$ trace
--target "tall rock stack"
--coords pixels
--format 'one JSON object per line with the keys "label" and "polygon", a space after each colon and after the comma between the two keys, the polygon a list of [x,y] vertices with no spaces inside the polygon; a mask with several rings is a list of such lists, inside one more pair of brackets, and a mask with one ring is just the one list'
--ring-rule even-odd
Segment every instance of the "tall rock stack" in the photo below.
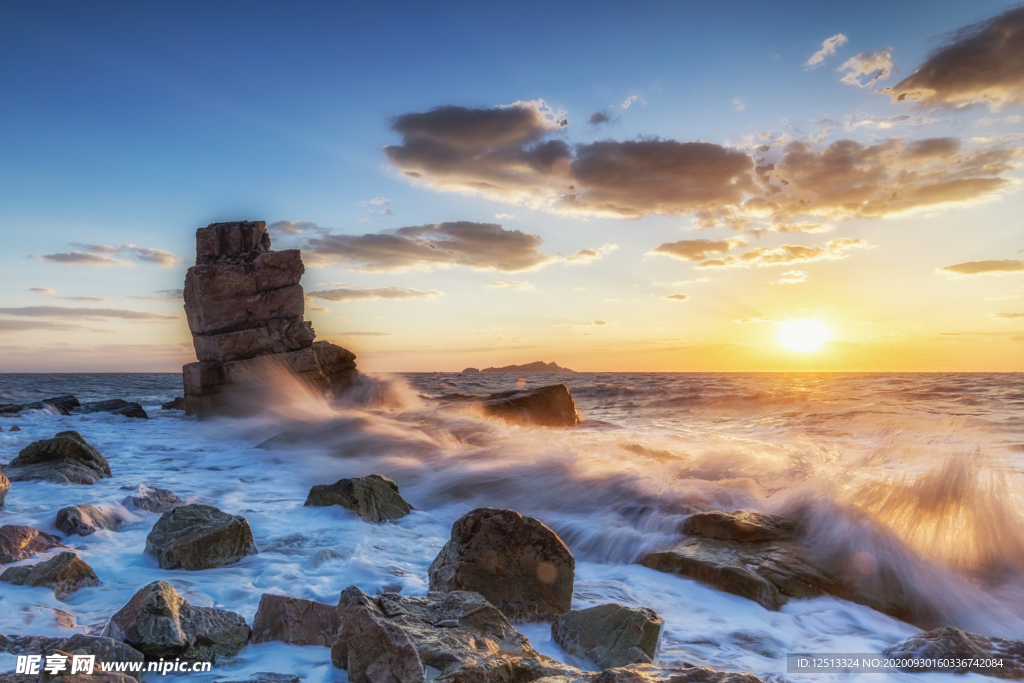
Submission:
{"label": "tall rock stack", "polygon": [[197,230],[197,263],[187,271],[184,292],[185,309],[198,360],[183,367],[186,412],[200,415],[252,413],[260,407],[266,387],[283,370],[325,392],[338,393],[358,382],[354,353],[325,341],[317,342],[310,322],[303,321],[304,295],[299,282],[304,270],[299,250],[270,251],[270,239],[263,221],[241,221],[213,224]]}

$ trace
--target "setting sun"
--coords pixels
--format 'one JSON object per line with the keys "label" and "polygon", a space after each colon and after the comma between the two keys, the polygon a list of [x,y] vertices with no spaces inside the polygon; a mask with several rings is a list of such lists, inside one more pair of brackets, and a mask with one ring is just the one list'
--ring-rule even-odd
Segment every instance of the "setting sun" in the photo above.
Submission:
{"label": "setting sun", "polygon": [[819,350],[830,337],[828,326],[823,322],[816,320],[805,320],[799,319],[783,323],[779,330],[779,342],[787,349],[799,352],[809,352]]}

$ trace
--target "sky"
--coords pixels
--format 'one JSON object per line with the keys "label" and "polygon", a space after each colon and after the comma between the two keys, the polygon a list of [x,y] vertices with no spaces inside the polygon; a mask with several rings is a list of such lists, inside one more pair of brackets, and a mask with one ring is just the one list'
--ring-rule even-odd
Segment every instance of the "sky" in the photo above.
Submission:
{"label": "sky", "polygon": [[[176,371],[196,358],[180,300],[184,276],[195,257],[195,229],[224,220],[266,220],[274,248],[302,249],[307,315],[319,337],[351,349],[366,371],[453,371],[543,360],[581,371],[1024,371],[1024,198],[1021,176],[1024,99],[1024,6],[1004,2],[728,3],[371,3],[303,2],[55,3],[0,2],[0,372]],[[784,343],[809,320],[823,336],[810,350]]]}

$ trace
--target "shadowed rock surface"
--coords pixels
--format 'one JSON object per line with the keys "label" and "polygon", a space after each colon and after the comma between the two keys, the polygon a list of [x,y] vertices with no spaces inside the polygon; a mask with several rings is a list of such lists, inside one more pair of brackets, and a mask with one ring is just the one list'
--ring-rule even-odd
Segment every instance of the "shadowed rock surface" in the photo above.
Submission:
{"label": "shadowed rock surface", "polygon": [[212,661],[215,656],[231,657],[238,653],[249,641],[250,629],[241,615],[226,610],[194,606],[178,594],[170,584],[159,580],[140,589],[123,608],[113,615],[101,635],[126,643],[143,654],[147,661],[180,658],[186,661]]}
{"label": "shadowed rock surface", "polygon": [[[981,659],[1002,658],[1004,663],[1003,667],[982,668],[973,665],[953,670],[958,674],[973,672],[1005,679],[1024,679],[1024,641],[989,637],[946,626],[912,636],[884,650],[885,656],[893,658],[920,659],[957,656],[967,659]],[[919,672],[934,671],[939,669],[924,667],[905,668],[909,672]]]}
{"label": "shadowed rock surface", "polygon": [[612,603],[581,610],[572,610],[558,617],[552,625],[552,637],[566,652],[592,661],[602,669],[606,669],[640,663],[652,664],[656,656],[664,622],[653,610],[645,608],[634,608]]}
{"label": "shadowed rock surface", "polygon": [[444,403],[466,403],[479,404],[485,414],[502,418],[511,423],[558,427],[575,426],[580,422],[572,396],[564,383],[531,389],[515,390],[484,396],[479,396],[464,394],[446,394],[437,399]]}
{"label": "shadowed rock surface", "polygon": [[10,482],[8,478],[0,471],[0,507],[2,507],[4,503],[6,496],[10,489]]}
{"label": "shadowed rock surface", "polygon": [[97,450],[87,443],[79,433],[74,431],[65,431],[57,434],[51,439],[37,441],[25,447],[2,471],[13,482],[35,480],[43,480],[58,483],[67,483],[91,485],[103,478],[108,478],[112,476],[109,464]]}
{"label": "shadowed rock surface", "polygon": [[7,564],[23,560],[54,548],[65,547],[58,538],[34,528],[25,526],[6,525],[0,528],[0,564]]}
{"label": "shadowed rock surface", "polygon": [[308,495],[305,506],[323,506],[338,505],[354,511],[363,520],[375,523],[395,520],[408,515],[412,508],[400,495],[397,484],[388,478],[378,474],[360,478],[342,479],[331,485],[314,485]]}
{"label": "shadowed rock surface", "polygon": [[0,404],[0,415],[9,414],[15,414],[24,410],[39,410],[48,408],[52,408],[62,415],[69,415],[71,410],[80,405],[78,399],[71,395],[65,395],[44,399],[41,401],[24,404]]}
{"label": "shadowed rock surface", "polygon": [[[752,674],[724,672],[702,667],[680,668],[664,668],[647,664],[635,664],[627,666],[608,669],[600,672],[585,672],[575,677],[567,676],[546,677],[539,679],[533,683],[762,683],[761,679]],[[777,679],[781,682],[785,679]]]}
{"label": "shadowed rock surface", "polygon": [[228,514],[214,507],[200,504],[192,504],[177,507],[163,514],[147,537],[145,552],[155,558],[163,569],[182,569],[192,571],[213,568],[236,563],[243,557],[257,553],[250,527],[245,518]]}
{"label": "shadowed rock surface", "polygon": [[279,372],[288,372],[322,392],[339,393],[358,382],[353,353],[327,342],[316,342],[311,323],[304,321],[304,295],[299,282],[304,270],[299,250],[270,251],[270,240],[263,221],[240,221],[214,224],[196,231],[197,249],[196,265],[188,270],[184,289],[185,309],[198,361],[183,367],[185,412],[200,415],[255,413],[265,406],[258,395],[267,389],[266,381]]}
{"label": "shadowed rock surface", "polygon": [[101,529],[115,531],[118,526],[118,520],[114,517],[91,505],[84,504],[63,508],[57,512],[55,526],[67,536],[77,535],[84,536],[92,534]]}
{"label": "shadowed rock surface", "polygon": [[185,410],[184,397],[175,397],[172,401],[162,404],[161,407],[162,410]]}
{"label": "shadowed rock surface", "polygon": [[537,519],[526,517],[512,510],[481,508],[468,513],[453,524],[451,538],[431,564],[429,570],[430,589],[434,591],[476,591],[510,618],[536,621],[554,618],[570,610],[573,592],[575,563],[573,556],[557,534]]}
{"label": "shadowed rock surface", "polygon": [[85,414],[100,412],[106,412],[131,418],[148,419],[148,415],[139,403],[129,402],[119,399],[105,400],[107,401],[94,402],[83,404],[77,412]]}
{"label": "shadowed rock surface", "polygon": [[10,567],[0,574],[0,582],[9,583],[13,585],[52,588],[58,600],[64,601],[72,594],[81,588],[97,586],[101,583],[91,566],[72,552],[62,552],[51,559],[29,566]]}
{"label": "shadowed rock surface", "polygon": [[280,595],[262,594],[252,627],[251,643],[276,641],[305,646],[313,645],[327,647],[331,647],[340,632],[341,620],[338,608],[327,604]]}
{"label": "shadowed rock surface", "polygon": [[184,500],[180,498],[170,490],[147,486],[143,484],[139,488],[137,492],[124,498],[121,503],[125,508],[160,513],[168,511],[185,504]]}
{"label": "shadowed rock surface", "polygon": [[[0,652],[5,650],[12,654],[35,655],[44,655],[53,650],[58,650],[71,654],[95,656],[96,665],[94,671],[98,671],[100,662],[140,662],[144,659],[142,653],[124,643],[105,637],[77,634],[70,637],[20,636],[10,636],[6,638],[6,649],[4,645],[5,636],[0,636]],[[38,680],[35,676],[32,680]],[[137,677],[141,678],[141,673]]]}

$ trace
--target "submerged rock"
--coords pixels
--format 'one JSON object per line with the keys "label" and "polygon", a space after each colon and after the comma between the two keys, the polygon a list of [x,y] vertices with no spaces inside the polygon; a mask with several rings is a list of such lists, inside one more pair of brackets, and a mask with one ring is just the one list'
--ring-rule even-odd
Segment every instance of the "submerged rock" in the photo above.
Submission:
{"label": "submerged rock", "polygon": [[163,513],[185,504],[185,500],[181,499],[172,491],[155,487],[150,487],[142,484],[135,493],[124,498],[121,503],[125,508],[152,512]]}
{"label": "submerged rock", "polygon": [[161,409],[164,410],[185,410],[184,401],[184,397],[175,397],[172,401],[162,404]]}
{"label": "submerged rock", "polygon": [[91,485],[103,478],[108,478],[112,476],[109,464],[98,451],[86,442],[78,432],[71,431],[57,433],[54,438],[34,442],[23,449],[19,453],[4,469],[4,473],[12,481],[44,480],[59,483],[67,483]]}
{"label": "submerged rock", "polygon": [[10,489],[10,482],[8,478],[0,471],[0,507],[2,507],[4,503],[6,496]]}
{"label": "submerged rock", "polygon": [[24,404],[4,404],[0,405],[0,414],[15,414],[24,410],[40,410],[48,408],[54,409],[61,415],[69,415],[72,408],[78,407],[81,403],[73,396],[67,395],[44,399],[41,401]]}
{"label": "submerged rock", "polygon": [[35,555],[52,549],[65,547],[58,538],[34,528],[25,526],[7,525],[0,527],[0,564],[7,564],[27,559]]}
{"label": "submerged rock", "polygon": [[46,561],[28,566],[9,567],[0,576],[0,581],[14,585],[36,587],[41,586],[51,588],[58,600],[64,601],[72,594],[81,588],[98,586],[101,582],[91,567],[74,553],[65,551]]}
{"label": "submerged rock", "polygon": [[[1013,679],[1024,678],[1024,641],[989,637],[947,626],[914,635],[884,650],[885,657],[898,659],[961,658],[965,660],[980,660],[1003,659],[1003,666],[991,667],[982,667],[974,663],[952,670],[958,674],[973,672],[998,678]],[[903,668],[908,672],[922,672],[942,670],[951,670],[924,666]]]}
{"label": "submerged rock", "polygon": [[612,603],[581,610],[572,610],[560,616],[552,624],[552,639],[568,653],[588,659],[604,669],[639,663],[654,663],[665,622],[653,610],[645,608],[634,608]]}
{"label": "submerged rock", "polygon": [[552,619],[570,610],[573,591],[575,563],[573,555],[555,532],[538,520],[506,509],[482,508],[469,512],[453,524],[451,538],[431,564],[429,570],[430,589],[436,591],[476,591],[510,618],[529,620]]}
{"label": "submerged rock", "polygon": [[424,683],[429,680],[471,683],[525,683],[548,676],[577,676],[578,670],[537,653],[526,638],[517,632],[502,613],[476,592],[458,591],[443,594],[432,592],[423,597],[407,597],[390,593],[369,597],[354,585],[342,591],[338,606],[343,627],[330,652],[334,665],[346,669],[351,683],[381,683],[385,682]]}
{"label": "submerged rock", "polygon": [[180,658],[186,661],[212,661],[215,656],[231,657],[235,655],[248,643],[251,631],[241,615],[226,610],[195,606],[179,595],[171,585],[161,580],[143,587],[109,620],[101,635],[126,643],[143,654],[147,661]]}
{"label": "submerged rock", "polygon": [[331,647],[340,632],[341,620],[339,609],[332,605],[280,595],[262,594],[252,627],[251,643],[278,641],[298,645],[312,645]]}
{"label": "submerged rock", "polygon": [[18,425],[14,425],[7,431],[12,432],[19,432],[22,430],[21,429]]}
{"label": "submerged rock", "polygon": [[177,507],[163,514],[147,537],[145,552],[156,559],[161,568],[167,569],[202,570],[236,563],[243,557],[257,553],[250,526],[245,518],[228,514],[214,507],[200,504],[191,504]]}
{"label": "submerged rock", "polygon": [[372,474],[366,477],[346,479],[342,479],[331,485],[316,485],[312,487],[305,502],[305,506],[322,506],[339,505],[355,512],[363,520],[375,523],[399,519],[409,514],[413,508],[401,497],[397,484],[388,478],[378,474]]}
{"label": "submerged rock", "polygon": [[77,535],[84,536],[90,535],[102,529],[116,531],[120,520],[92,505],[83,504],[64,508],[58,511],[56,518],[55,525],[59,530],[67,536]]}
{"label": "submerged rock", "polygon": [[129,402],[119,399],[112,399],[104,401],[87,403],[82,405],[78,412],[86,414],[100,412],[106,412],[133,418],[148,419],[148,415],[139,403]]}

